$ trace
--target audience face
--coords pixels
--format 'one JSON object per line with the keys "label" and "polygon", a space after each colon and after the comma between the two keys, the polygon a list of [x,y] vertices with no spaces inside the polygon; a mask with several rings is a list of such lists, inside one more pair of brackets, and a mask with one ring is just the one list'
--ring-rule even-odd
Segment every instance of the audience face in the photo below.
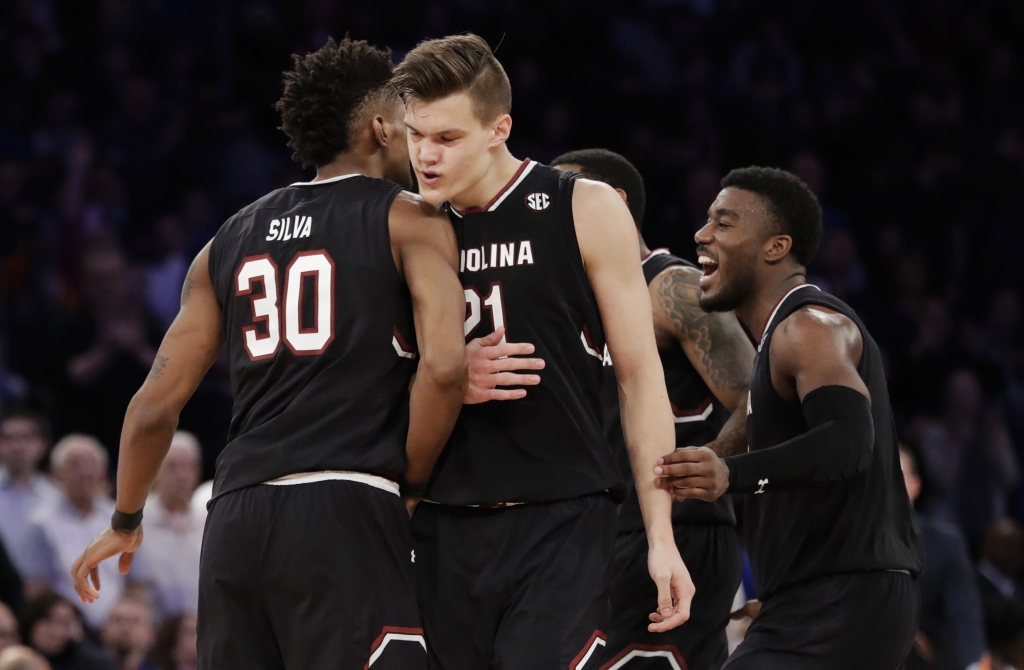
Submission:
{"label": "audience face", "polygon": [[56,656],[63,652],[69,644],[80,641],[84,634],[81,623],[72,605],[63,601],[57,601],[51,608],[46,617],[38,620],[33,626],[29,634],[29,642],[32,647],[47,656]]}
{"label": "audience face", "polygon": [[104,461],[102,447],[92,438],[81,437],[79,438],[64,438],[75,440],[61,463],[57,464],[56,476],[68,500],[76,507],[83,509],[89,509],[98,496],[104,493],[106,482],[106,465]]}
{"label": "audience face", "polygon": [[18,631],[18,622],[10,608],[0,602],[0,650],[20,643],[20,637]]}
{"label": "audience face", "polygon": [[1019,577],[1024,559],[1024,531],[1019,524],[1010,519],[995,520],[986,533],[982,547],[981,556],[1006,575],[1015,578]]}
{"label": "audience face", "polygon": [[118,252],[111,250],[99,250],[84,256],[82,270],[82,285],[83,291],[91,304],[102,311],[107,308],[116,310],[118,306],[126,296],[129,270],[124,258]]}
{"label": "audience face", "polygon": [[34,474],[47,449],[47,444],[40,426],[32,419],[25,417],[12,417],[0,423],[0,463],[12,479],[21,479]]}
{"label": "audience face", "polygon": [[176,670],[185,670],[198,667],[197,634],[197,618],[192,615],[186,615],[182,619],[178,632],[177,644],[174,649],[173,654]]}
{"label": "audience face", "polygon": [[122,658],[130,654],[145,653],[153,645],[155,634],[152,609],[145,603],[134,599],[123,599],[114,606],[109,614],[102,631],[103,643],[114,658]]}
{"label": "audience face", "polygon": [[201,467],[199,453],[192,447],[173,442],[157,476],[155,485],[156,491],[162,504],[169,510],[180,511],[186,510],[190,504],[192,495],[199,483]]}
{"label": "audience face", "polygon": [[43,657],[30,648],[22,646],[14,646],[6,649],[0,655],[0,670],[49,670],[52,668]]}
{"label": "audience face", "polygon": [[947,382],[946,391],[946,411],[948,419],[968,423],[976,421],[980,413],[983,398],[980,383],[974,373],[968,370],[958,370],[952,374]]}

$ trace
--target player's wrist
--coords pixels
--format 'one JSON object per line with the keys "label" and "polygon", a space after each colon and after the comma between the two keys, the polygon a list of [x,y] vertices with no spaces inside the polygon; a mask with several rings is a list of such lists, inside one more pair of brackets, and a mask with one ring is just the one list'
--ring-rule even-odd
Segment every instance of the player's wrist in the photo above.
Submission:
{"label": "player's wrist", "polygon": [[115,511],[112,515],[110,525],[114,531],[123,532],[134,532],[141,524],[143,516],[143,508],[133,513],[126,513],[115,507]]}

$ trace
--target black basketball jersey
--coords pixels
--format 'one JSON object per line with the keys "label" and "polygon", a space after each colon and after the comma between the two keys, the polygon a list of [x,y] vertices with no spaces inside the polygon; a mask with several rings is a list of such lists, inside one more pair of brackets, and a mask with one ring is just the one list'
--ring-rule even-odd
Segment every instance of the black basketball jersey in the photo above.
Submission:
{"label": "black basketball jersey", "polygon": [[355,470],[396,478],[406,469],[405,446],[408,427],[408,386],[415,369],[415,354],[407,343],[415,342],[410,295],[394,264],[387,216],[399,186],[357,174],[316,182],[295,184],[267,195],[230,218],[214,237],[208,265],[223,316],[224,335],[229,351],[234,404],[227,445],[217,461],[214,496],[295,473],[328,470]]}
{"label": "black basketball jersey", "polygon": [[921,540],[902,476],[895,425],[890,405],[880,350],[854,310],[835,297],[806,284],[789,291],[769,319],[755,361],[748,406],[747,428],[750,450],[766,449],[809,431],[800,402],[783,400],[772,384],[769,366],[770,345],[777,325],[803,305],[822,305],[850,318],[859,328],[864,344],[858,371],[869,391],[875,434],[872,459],[868,469],[855,477],[796,490],[768,491],[746,496],[745,531],[759,598],[763,600],[787,585],[827,575],[867,571],[905,570],[917,575],[922,568]]}
{"label": "black basketball jersey", "polygon": [[[727,409],[717,400],[678,343],[673,342],[671,347],[659,350],[664,370],[667,390],[675,421],[676,447],[701,446],[715,439],[730,415]],[[606,433],[626,482],[628,492],[619,513],[619,531],[624,532],[643,530],[644,526],[622,429],[618,392],[612,359],[606,355],[603,396]],[[673,504],[673,520],[680,523],[723,523],[734,525],[736,520],[730,495],[712,503],[696,500],[687,500]],[[648,254],[641,262],[648,286],[661,272],[672,266],[696,267],[691,263],[673,255],[666,249],[657,249]]]}
{"label": "black basketball jersey", "polygon": [[538,386],[529,387],[525,399],[465,405],[431,479],[427,499],[453,505],[562,500],[605,490],[621,491],[621,478],[602,428],[601,391],[604,342],[602,323],[577,242],[572,211],[573,186],[578,176],[526,160],[511,182],[487,206],[461,213],[449,207],[460,250],[460,276],[466,294],[466,340],[486,335],[504,325],[507,341],[534,343],[537,356],[547,361]]}

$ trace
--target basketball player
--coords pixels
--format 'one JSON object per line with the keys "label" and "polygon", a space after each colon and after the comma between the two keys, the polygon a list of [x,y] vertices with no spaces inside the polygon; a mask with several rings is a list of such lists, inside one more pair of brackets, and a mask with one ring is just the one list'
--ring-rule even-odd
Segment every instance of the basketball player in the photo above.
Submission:
{"label": "basketball player", "polygon": [[[460,248],[460,272],[466,300],[466,337],[502,330],[503,341],[532,343],[546,364],[544,382],[516,401],[466,404],[413,519],[420,598],[433,666],[450,670],[501,668],[506,670],[597,669],[606,644],[610,566],[615,540],[615,495],[621,493],[621,475],[603,430],[600,394],[605,337],[617,367],[627,445],[635,472],[647,472],[674,447],[673,423],[651,321],[650,300],[637,259],[637,235],[624,202],[609,186],[513,157],[505,145],[511,129],[511,93],[507,75],[481,37],[466,35],[421,42],[396,69],[394,85],[405,97],[410,156],[422,196],[430,203],[447,203]],[[648,564],[658,595],[644,606],[659,609],[653,630],[669,630],[686,620],[693,587],[672,537],[671,496],[648,475],[639,478],[637,488],[649,541]]]}
{"label": "basketball player", "polygon": [[[673,522],[676,545],[689,569],[696,588],[689,621],[668,633],[650,633],[645,627],[642,606],[653,597],[653,585],[645,570],[647,544],[635,491],[631,490],[619,512],[619,523],[613,572],[611,625],[608,631],[608,654],[611,666],[628,670],[668,668],[666,657],[691,670],[718,670],[729,654],[725,630],[742,573],[742,559],[734,527],[736,519],[731,500],[727,495],[712,503],[690,499],[673,505]],[[702,271],[664,249],[650,250],[640,235],[641,263],[652,300],[655,331],[674,417],[676,446],[706,445],[723,456],[746,451],[745,414],[747,387],[755,351],[732,313],[705,313],[697,303],[697,283]],[[581,173],[584,177],[610,184],[627,204],[640,234],[646,200],[643,180],[636,168],[621,155],[604,149],[587,149],[567,153],[551,161],[554,167]],[[605,426],[624,473],[632,480],[620,425],[613,361],[606,357]]]}
{"label": "basketball player", "polygon": [[745,529],[761,607],[743,642],[724,667],[733,670],[817,669],[886,670],[901,668],[912,643],[919,616],[920,598],[916,577],[921,568],[920,540],[903,480],[880,350],[853,310],[841,301],[806,283],[806,266],[813,259],[821,233],[821,210],[815,197],[800,179],[782,170],[753,167],[731,171],[722,181],[722,189],[709,211],[708,224],[695,235],[702,272],[699,304],[708,311],[733,311],[759,342],[747,407],[749,452],[723,458],[706,448],[686,448],[667,456],[654,472],[683,499],[715,500],[728,491],[747,495]]}
{"label": "basketball player", "polygon": [[274,191],[231,217],[193,263],[183,287],[180,312],[163,341],[150,376],[130,404],[123,429],[115,514],[109,527],[73,565],[76,588],[84,602],[99,597],[97,563],[118,553],[125,573],[142,541],[141,510],[177,424],[179,412],[216,358],[222,339],[228,342],[235,402],[229,441],[218,462],[201,561],[198,647],[201,669],[426,668],[425,646],[411,579],[413,556],[407,516],[396,482],[402,474],[412,483],[427,477],[449,434],[465,394],[466,370],[462,294],[456,274],[458,253],[447,216],[394,183],[410,185],[402,103],[385,87],[393,70],[390,53],[348,38],[295,61],[278,105],[295,159],[317,168],[316,179]]}

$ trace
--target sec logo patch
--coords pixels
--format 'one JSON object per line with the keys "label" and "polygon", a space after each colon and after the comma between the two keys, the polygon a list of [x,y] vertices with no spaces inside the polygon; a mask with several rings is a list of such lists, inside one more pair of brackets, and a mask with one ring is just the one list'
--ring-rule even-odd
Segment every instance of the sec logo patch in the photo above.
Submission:
{"label": "sec logo patch", "polygon": [[539,192],[528,194],[525,199],[526,204],[535,211],[542,211],[547,209],[550,205],[551,201],[550,196],[546,193]]}

